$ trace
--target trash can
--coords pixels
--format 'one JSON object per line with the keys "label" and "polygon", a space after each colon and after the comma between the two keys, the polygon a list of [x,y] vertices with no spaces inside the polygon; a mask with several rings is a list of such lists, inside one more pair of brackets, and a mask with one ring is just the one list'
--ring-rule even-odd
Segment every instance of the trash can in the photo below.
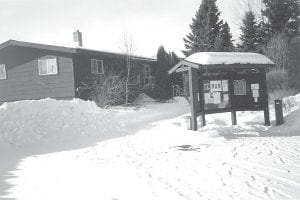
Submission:
{"label": "trash can", "polygon": [[283,115],[282,100],[275,100],[275,113],[276,121],[276,125],[280,125],[284,123]]}

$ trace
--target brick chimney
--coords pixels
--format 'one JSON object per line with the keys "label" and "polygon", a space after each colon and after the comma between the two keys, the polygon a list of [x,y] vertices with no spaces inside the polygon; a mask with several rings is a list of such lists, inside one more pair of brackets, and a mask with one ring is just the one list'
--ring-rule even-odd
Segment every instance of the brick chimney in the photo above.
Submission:
{"label": "brick chimney", "polygon": [[82,47],[83,45],[82,38],[82,34],[79,30],[75,30],[77,31],[73,32],[73,42],[74,42],[76,46]]}

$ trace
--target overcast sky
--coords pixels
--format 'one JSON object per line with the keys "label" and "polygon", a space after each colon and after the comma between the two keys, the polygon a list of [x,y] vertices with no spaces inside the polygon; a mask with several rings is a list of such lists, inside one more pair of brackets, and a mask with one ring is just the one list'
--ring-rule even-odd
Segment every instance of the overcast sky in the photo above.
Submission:
{"label": "overcast sky", "polygon": [[[184,44],[182,39],[190,30],[189,26],[202,0],[0,0],[0,43],[10,39],[15,39],[25,41],[31,41],[51,44],[72,45],[72,31],[79,29],[83,34],[83,43],[84,47],[91,48],[114,51],[120,51],[119,48],[124,31],[132,33],[137,55],[154,56],[159,45],[164,45],[167,50],[174,51],[181,56],[181,52],[184,48]],[[236,39],[239,33],[238,25],[245,6],[244,0],[218,0],[218,5],[221,12],[221,18],[228,22]],[[247,0],[251,2],[255,0]]]}

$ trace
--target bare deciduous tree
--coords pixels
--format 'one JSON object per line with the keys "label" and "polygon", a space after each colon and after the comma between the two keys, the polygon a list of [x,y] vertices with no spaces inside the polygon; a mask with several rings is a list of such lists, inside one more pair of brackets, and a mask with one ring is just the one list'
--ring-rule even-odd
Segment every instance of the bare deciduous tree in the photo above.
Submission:
{"label": "bare deciduous tree", "polygon": [[93,75],[90,76],[87,82],[82,83],[82,88],[87,91],[88,91],[88,95],[91,100],[95,101],[98,106],[103,107],[124,103],[124,98],[125,94],[124,90],[125,86],[125,81],[120,74],[116,74],[113,72],[107,72],[105,76]]}
{"label": "bare deciduous tree", "polygon": [[129,102],[129,98],[130,90],[129,85],[130,87],[130,79],[132,64],[132,57],[136,50],[135,47],[132,34],[127,31],[124,31],[120,46],[119,47],[123,54],[125,55],[126,59],[126,67],[127,71],[126,73],[125,92],[125,103],[128,104]]}
{"label": "bare deciduous tree", "polygon": [[294,68],[292,71],[293,66],[295,66],[293,55],[291,53],[291,48],[287,34],[281,33],[277,33],[270,39],[266,46],[263,50],[265,55],[271,59],[275,64],[275,69],[273,69],[267,73],[267,80],[269,96],[270,100],[278,99],[282,98],[286,96],[294,95],[295,92],[294,87],[297,83],[298,79],[293,75],[296,73]]}
{"label": "bare deciduous tree", "polygon": [[237,2],[236,6],[232,9],[234,9],[233,11],[235,18],[236,19],[232,22],[236,27],[237,28],[241,26],[243,18],[245,14],[245,12],[250,11],[252,11],[255,15],[256,18],[260,20],[258,21],[264,21],[263,17],[261,13],[261,12],[264,8],[265,7],[261,0],[242,0],[238,2]]}
{"label": "bare deciduous tree", "polygon": [[287,36],[283,33],[278,33],[272,37],[269,41],[267,45],[263,50],[265,55],[268,57],[275,63],[277,71],[278,70],[282,70],[287,71],[291,63],[290,50],[289,40]]}

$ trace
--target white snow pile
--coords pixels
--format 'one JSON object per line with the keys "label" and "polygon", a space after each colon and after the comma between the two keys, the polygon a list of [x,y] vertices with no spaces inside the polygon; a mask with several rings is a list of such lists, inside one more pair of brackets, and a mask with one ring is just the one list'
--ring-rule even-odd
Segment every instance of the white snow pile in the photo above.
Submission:
{"label": "white snow pile", "polygon": [[235,53],[229,52],[199,52],[193,54],[185,59],[185,60],[190,62],[199,64],[204,65],[225,64],[274,64],[270,59],[263,55],[256,53],[249,53],[233,52]]}
{"label": "white snow pile", "polygon": [[[49,142],[48,137],[53,137],[60,141],[58,137],[67,138],[93,134],[118,134],[123,137],[100,141],[95,144],[65,151],[58,148],[43,154],[39,153],[32,155],[17,155],[18,151],[2,151],[0,146],[0,198],[22,200],[64,200],[68,199],[77,200],[87,199],[92,200],[163,200],[167,199],[182,200],[190,199],[195,200],[225,200],[229,199],[240,200],[259,200],[263,199],[278,200],[292,200],[300,199],[300,111],[299,107],[300,95],[284,98],[284,105],[290,107],[285,114],[285,123],[280,126],[275,126],[274,119],[274,108],[269,109],[272,122],[272,127],[263,126],[263,112],[237,112],[238,125],[232,127],[229,113],[207,115],[207,126],[200,128],[198,132],[188,131],[184,125],[184,120],[183,116],[189,113],[189,106],[185,99],[179,97],[172,102],[162,103],[146,103],[143,109],[129,110],[125,107],[123,113],[113,109],[105,110],[99,109],[92,103],[78,100],[68,101],[58,101],[49,99],[38,101],[24,101],[6,104],[0,108],[0,129],[5,131],[5,139],[14,143],[31,141],[30,137],[41,137],[33,139],[38,143],[42,141]],[[74,140],[62,143],[69,146]],[[117,127],[120,122],[122,126],[120,132]],[[38,116],[45,117],[41,121]]]}
{"label": "white snow pile", "polygon": [[89,102],[77,99],[69,101],[65,100],[44,99],[42,100],[28,100],[3,104],[0,108],[0,131],[1,129],[0,139],[4,143],[9,144],[14,147],[23,146],[40,145],[59,142],[63,143],[68,141],[73,142],[84,137],[99,136],[109,134],[113,128],[118,126],[114,117],[114,112],[109,110],[102,109],[96,106],[95,102]]}
{"label": "white snow pile", "polygon": [[291,96],[283,98],[282,102],[283,106],[283,111],[287,113],[292,112],[299,108],[300,104],[300,94],[298,94],[294,96]]}
{"label": "white snow pile", "polygon": [[137,98],[135,99],[134,104],[139,104],[152,103],[156,101],[156,100],[150,97],[144,93],[140,93],[142,94],[139,94]]}

